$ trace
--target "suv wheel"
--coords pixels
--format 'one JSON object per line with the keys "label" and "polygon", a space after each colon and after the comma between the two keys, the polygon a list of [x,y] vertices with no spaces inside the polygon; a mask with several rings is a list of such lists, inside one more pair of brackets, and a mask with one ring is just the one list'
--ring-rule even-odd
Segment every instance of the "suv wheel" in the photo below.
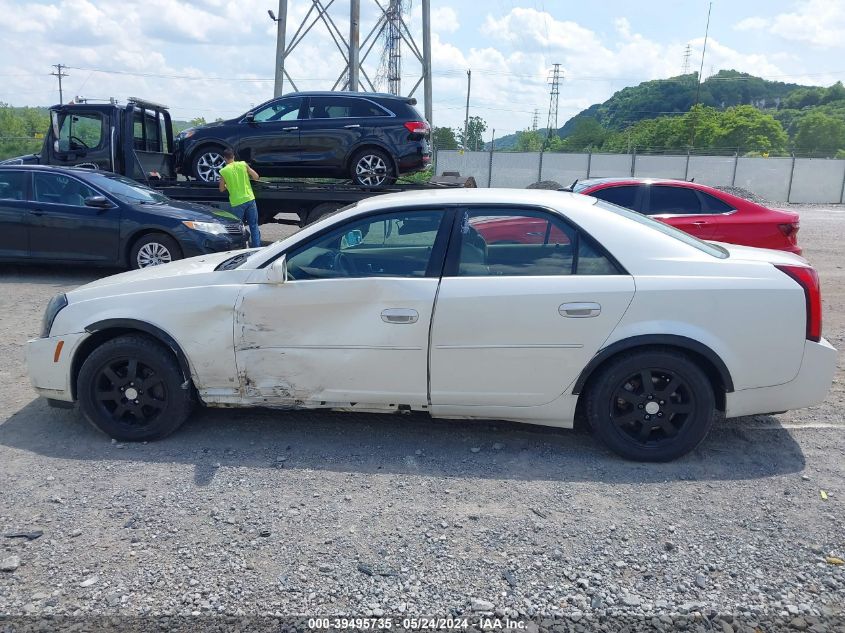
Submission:
{"label": "suv wheel", "polygon": [[77,391],[82,412],[89,422],[112,438],[123,441],[139,441],[159,439],[175,431],[187,418],[192,407],[191,392],[184,387],[184,379],[177,360],[172,352],[157,341],[144,335],[130,334],[107,341],[91,353],[82,365],[77,381]]}
{"label": "suv wheel", "polygon": [[374,148],[361,150],[353,156],[351,163],[351,176],[353,183],[359,186],[375,188],[392,185],[396,179],[390,157],[384,152]]}
{"label": "suv wheel", "polygon": [[182,252],[177,242],[169,236],[161,233],[154,233],[143,236],[134,243],[129,256],[129,264],[132,269],[139,269],[171,262],[182,258]]}
{"label": "suv wheel", "polygon": [[226,165],[223,156],[223,150],[215,146],[211,146],[203,149],[196,154],[192,162],[192,173],[195,178],[204,182],[217,182],[219,179],[219,170]]}
{"label": "suv wheel", "polygon": [[586,414],[594,433],[612,450],[623,457],[631,460],[661,462],[673,460],[693,450],[709,432],[715,418],[715,396],[709,380],[703,371],[684,354],[673,350],[644,350],[622,355],[615,359],[592,380],[587,395]]}

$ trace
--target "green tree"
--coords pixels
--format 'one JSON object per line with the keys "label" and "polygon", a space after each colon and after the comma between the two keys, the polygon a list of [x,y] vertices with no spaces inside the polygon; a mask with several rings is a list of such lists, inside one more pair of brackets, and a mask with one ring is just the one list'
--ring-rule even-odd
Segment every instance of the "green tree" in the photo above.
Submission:
{"label": "green tree", "polygon": [[543,146],[543,137],[542,133],[536,130],[525,130],[518,133],[516,143],[514,147],[515,151],[528,152],[537,152],[541,150]]}
{"label": "green tree", "polygon": [[432,139],[434,147],[439,150],[453,150],[459,148],[454,129],[447,127],[434,127],[432,131]]}
{"label": "green tree", "polygon": [[801,118],[797,125],[797,131],[794,140],[797,151],[823,153],[831,156],[841,149],[845,149],[845,120],[828,115],[821,112],[810,112]]}
{"label": "green tree", "polygon": [[194,127],[202,125],[206,125],[206,121],[204,117],[200,116],[190,120],[189,124],[193,127]]}
{"label": "green tree", "polygon": [[49,127],[49,115],[48,110],[42,108],[20,107],[12,107],[7,104],[0,102],[0,159],[8,158],[26,154],[39,152],[43,142],[43,136]]}
{"label": "green tree", "polygon": [[464,133],[463,129],[457,131],[458,142],[469,151],[477,151],[483,149],[484,145],[483,138],[483,134],[487,129],[487,124],[481,117],[473,116],[469,118],[467,129],[467,138],[464,140]]}
{"label": "green tree", "polygon": [[780,122],[771,115],[764,113],[751,105],[741,105],[726,109],[719,118],[715,136],[712,141],[712,146],[719,148],[737,149],[741,151],[781,152],[785,150],[788,138]]}
{"label": "green tree", "polygon": [[562,149],[566,151],[580,151],[589,149],[593,147],[601,147],[608,135],[607,131],[594,117],[581,117],[573,127],[572,132],[563,140]]}

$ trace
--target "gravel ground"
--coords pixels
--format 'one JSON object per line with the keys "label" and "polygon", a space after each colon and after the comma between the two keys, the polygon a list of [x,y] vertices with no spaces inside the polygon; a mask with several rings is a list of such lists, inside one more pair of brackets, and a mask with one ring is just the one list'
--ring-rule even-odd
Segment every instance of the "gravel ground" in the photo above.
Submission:
{"label": "gravel ground", "polygon": [[[810,409],[781,415],[723,421],[696,452],[672,464],[648,465],[620,461],[584,433],[495,422],[431,421],[425,417],[217,410],[199,411],[183,429],[164,441],[147,444],[117,444],[87,425],[75,411],[53,410],[34,397],[25,375],[24,341],[35,334],[48,297],[106,274],[95,269],[0,266],[0,384],[0,632],[22,623],[11,616],[115,616],[219,616],[202,622],[205,631],[233,616],[296,614],[405,615],[532,617],[542,627],[618,630],[624,623],[651,628],[730,631],[779,630],[845,631],[845,565],[834,564],[845,556],[844,362],[827,402]],[[793,204],[802,216],[801,242],[823,278],[826,335],[840,350],[845,346],[844,208]],[[265,227],[265,237],[277,237],[290,229]],[[68,622],[60,618],[44,630],[59,630]],[[43,532],[37,539],[7,536]]]}

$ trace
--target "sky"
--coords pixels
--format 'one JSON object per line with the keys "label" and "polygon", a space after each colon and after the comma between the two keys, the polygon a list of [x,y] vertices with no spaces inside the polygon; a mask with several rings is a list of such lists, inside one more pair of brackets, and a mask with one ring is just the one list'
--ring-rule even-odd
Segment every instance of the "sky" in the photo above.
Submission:
{"label": "sky", "polygon": [[[139,97],[169,105],[175,119],[231,118],[272,97],[277,29],[266,10],[279,8],[276,0],[0,0],[0,43],[0,101],[14,105],[49,105],[60,101],[53,63],[68,65],[63,83],[65,102],[77,95],[97,99]],[[472,70],[470,113],[487,121],[486,140],[530,128],[536,108],[539,127],[545,127],[549,117],[549,70],[558,62],[563,75],[559,100],[558,124],[626,86],[682,73],[685,47],[690,45],[689,69],[699,70],[708,8],[708,0],[592,0],[431,0],[432,22],[434,125],[463,127],[468,68]],[[776,80],[812,85],[828,85],[845,78],[845,0],[714,0],[703,72],[705,77],[722,69],[734,69]],[[285,62],[288,71],[299,90],[330,90],[345,64],[326,27],[320,23],[304,37]],[[418,80],[421,66],[407,47],[403,48],[402,89],[406,95]],[[288,0],[288,42],[314,0]],[[406,0],[408,26],[421,49],[421,0]],[[365,38],[380,13],[376,0],[361,0],[361,39]],[[343,35],[348,33],[349,0],[334,0],[329,12]],[[365,65],[366,73],[378,84],[381,47],[377,43]],[[422,91],[416,92],[422,110]]]}

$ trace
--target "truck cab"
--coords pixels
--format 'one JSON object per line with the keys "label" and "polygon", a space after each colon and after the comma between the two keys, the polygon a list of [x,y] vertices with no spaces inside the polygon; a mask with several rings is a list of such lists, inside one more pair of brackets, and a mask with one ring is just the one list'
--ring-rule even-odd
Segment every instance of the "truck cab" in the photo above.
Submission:
{"label": "truck cab", "polygon": [[41,153],[9,160],[5,162],[30,163],[60,166],[77,166],[116,172],[142,182],[175,180],[172,150],[173,144],[172,120],[166,106],[131,97],[125,105],[113,103],[76,103],[53,106],[50,110],[51,123],[44,139]]}

